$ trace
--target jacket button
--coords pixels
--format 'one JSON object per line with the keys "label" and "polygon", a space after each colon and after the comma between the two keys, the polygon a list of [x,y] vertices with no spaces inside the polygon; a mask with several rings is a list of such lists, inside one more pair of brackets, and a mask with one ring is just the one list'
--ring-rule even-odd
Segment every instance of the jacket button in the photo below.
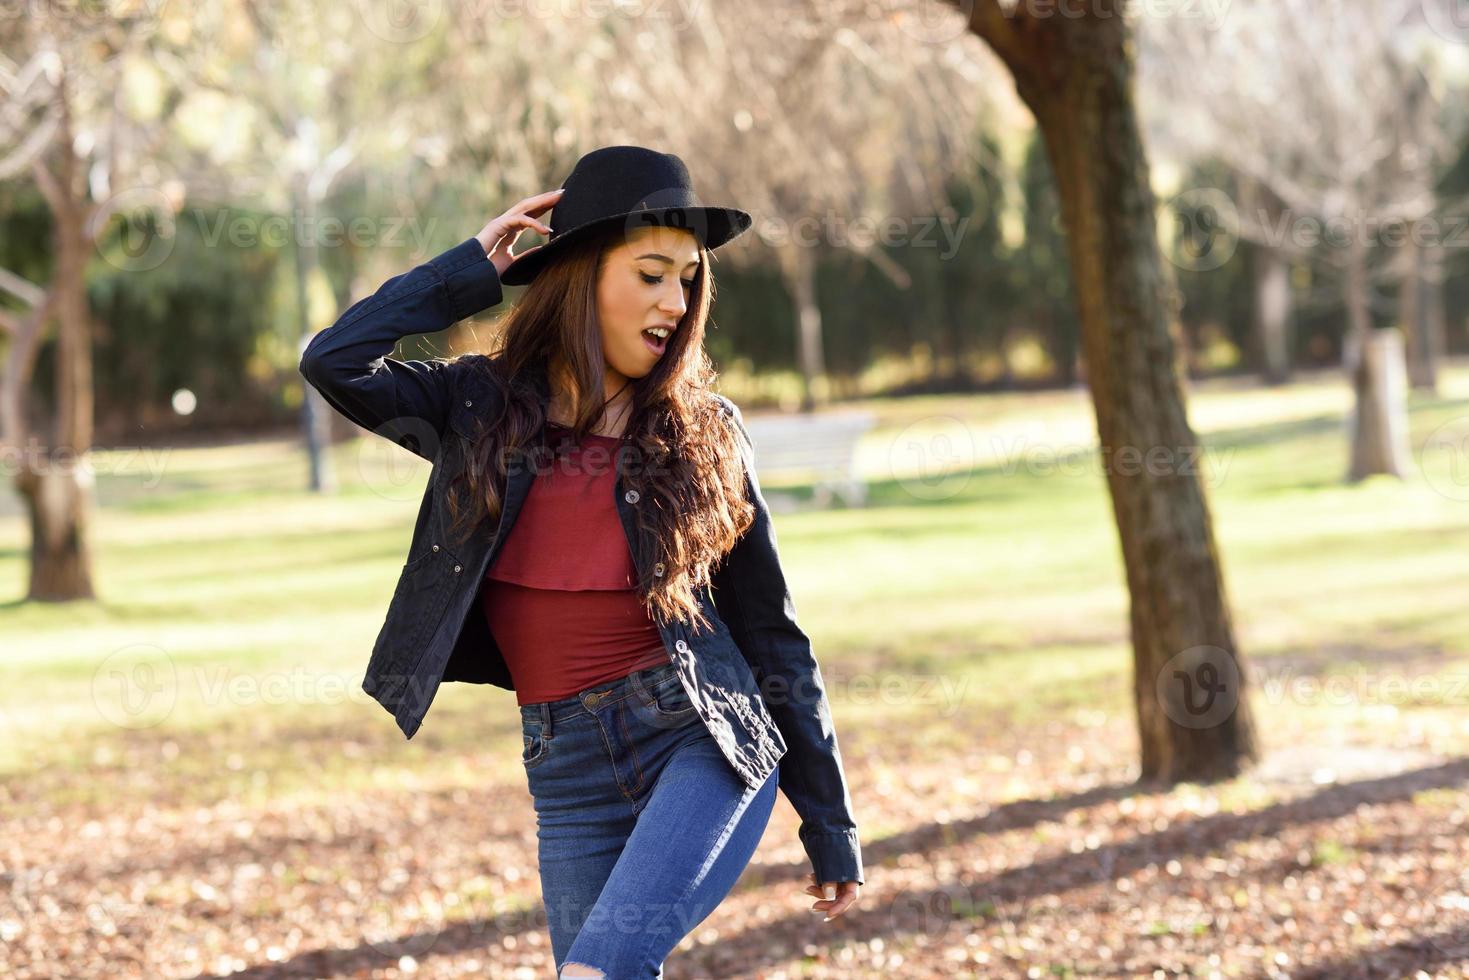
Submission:
{"label": "jacket button", "polygon": [[440,546],[435,543],[432,547],[432,551],[436,553],[440,550]]}
{"label": "jacket button", "polygon": [[686,654],[690,652],[687,642],[681,639],[680,639],[676,641],[675,646],[676,650],[680,653]]}
{"label": "jacket button", "polygon": [[653,570],[655,576],[662,577],[665,571],[665,566],[663,562],[659,562],[654,565]]}
{"label": "jacket button", "polygon": [[465,407],[471,407],[472,405],[472,400],[466,400],[464,404],[465,404]]}
{"label": "jacket button", "polygon": [[625,501],[631,504],[636,504],[640,499],[640,493],[635,489],[629,489],[624,496]]}
{"label": "jacket button", "polygon": [[456,564],[454,567],[454,572],[458,574],[463,566]]}

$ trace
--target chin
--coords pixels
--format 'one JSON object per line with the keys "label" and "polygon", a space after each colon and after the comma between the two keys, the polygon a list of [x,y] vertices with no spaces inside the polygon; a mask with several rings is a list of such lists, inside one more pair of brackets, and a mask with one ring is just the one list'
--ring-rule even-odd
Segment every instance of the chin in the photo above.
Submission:
{"label": "chin", "polygon": [[657,362],[651,365],[643,365],[641,364],[636,366],[615,364],[611,365],[617,372],[630,379],[637,380],[645,377],[651,373]]}

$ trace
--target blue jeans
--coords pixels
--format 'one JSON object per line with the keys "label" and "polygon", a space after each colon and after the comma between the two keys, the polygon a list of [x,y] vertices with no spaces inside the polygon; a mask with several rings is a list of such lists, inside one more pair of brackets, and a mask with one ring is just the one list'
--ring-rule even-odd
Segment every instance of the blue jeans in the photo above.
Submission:
{"label": "blue jeans", "polygon": [[665,956],[725,898],[752,857],[775,805],[779,768],[758,789],[751,789],[730,765],[695,710],[672,663],[641,670],[558,701],[522,705],[523,760],[538,819],[539,871],[557,975],[568,961],[595,968],[610,978],[662,978]]}

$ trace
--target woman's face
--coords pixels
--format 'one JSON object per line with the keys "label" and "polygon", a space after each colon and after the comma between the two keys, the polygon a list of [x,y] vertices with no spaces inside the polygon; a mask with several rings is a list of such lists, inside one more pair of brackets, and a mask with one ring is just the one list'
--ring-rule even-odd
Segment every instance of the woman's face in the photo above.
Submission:
{"label": "woman's face", "polygon": [[700,261],[698,241],[690,231],[678,228],[644,227],[635,229],[626,240],[605,252],[597,287],[598,320],[609,382],[619,387],[627,380],[647,376],[668,346],[668,340],[647,333],[651,329],[666,328],[670,337],[685,314]]}

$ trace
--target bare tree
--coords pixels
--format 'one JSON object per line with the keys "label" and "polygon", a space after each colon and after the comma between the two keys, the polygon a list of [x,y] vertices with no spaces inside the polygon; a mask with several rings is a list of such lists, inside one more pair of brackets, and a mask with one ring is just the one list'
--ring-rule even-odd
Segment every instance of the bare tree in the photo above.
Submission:
{"label": "bare tree", "polygon": [[[1238,234],[1292,259],[1303,259],[1325,241],[1327,256],[1338,269],[1347,322],[1342,363],[1355,393],[1347,479],[1356,480],[1377,472],[1402,476],[1407,457],[1404,397],[1394,394],[1396,338],[1373,328],[1374,309],[1388,304],[1377,288],[1377,279],[1401,279],[1416,260],[1372,264],[1372,250],[1393,244],[1393,229],[1406,229],[1410,240],[1422,235],[1427,220],[1462,212],[1462,202],[1438,202],[1432,186],[1456,146],[1442,89],[1426,73],[1425,51],[1444,44],[1422,21],[1424,0],[1270,0],[1239,0],[1219,23],[1206,27],[1188,18],[1159,16],[1142,23],[1142,73],[1148,81],[1150,130],[1185,157],[1222,159],[1246,181],[1282,202],[1275,214],[1249,200],[1237,215]],[[1416,336],[1409,346],[1431,352]]]}
{"label": "bare tree", "polygon": [[[477,87],[438,92],[418,79],[415,65],[403,62],[404,43],[452,30],[452,20],[418,25],[412,17],[397,23],[374,23],[372,7],[324,9],[300,0],[227,0],[192,22],[190,41],[161,62],[178,88],[193,97],[206,92],[222,114],[247,121],[249,138],[233,141],[231,150],[191,164],[183,176],[193,200],[228,207],[247,202],[269,213],[287,215],[293,232],[292,251],[299,342],[302,347],[321,326],[308,298],[323,284],[322,247],[333,247],[327,230],[338,225],[351,228],[351,243],[373,244],[398,222],[353,215],[340,219],[326,211],[330,196],[347,178],[394,170],[404,157],[434,160],[442,151],[433,144],[447,113],[464,98],[480,99]],[[336,484],[328,453],[332,411],[319,392],[307,384],[302,405],[311,490],[331,492]],[[427,182],[423,193],[398,198],[404,211],[432,207]]]}
{"label": "bare tree", "polygon": [[[508,22],[459,19],[448,57],[432,66],[441,92],[478,85],[478,98],[462,100],[452,131],[466,154],[520,192],[547,173],[564,172],[589,145],[628,141],[668,149],[688,161],[706,197],[735,202],[755,216],[755,228],[721,253],[721,261],[774,262],[792,296],[805,408],[818,401],[825,367],[815,263],[822,249],[843,250],[872,262],[901,285],[907,285],[902,269],[884,258],[876,232],[884,221],[934,214],[946,179],[973,169],[974,134],[995,68],[982,43],[961,34],[946,45],[922,44],[895,16],[905,10],[916,17],[929,0],[893,0],[883,6],[891,16],[873,19],[870,6],[850,0],[834,4],[754,2],[699,6],[687,20],[664,13],[634,17],[545,12]],[[533,65],[497,55],[485,41],[512,29],[521,48],[537,53]]]}
{"label": "bare tree", "polygon": [[1133,38],[1120,1],[1104,0],[1067,8],[1002,5],[998,0],[958,0],[972,31],[988,42],[1012,72],[1019,94],[1036,116],[1057,181],[1082,327],[1082,342],[1108,486],[1119,533],[1130,596],[1135,700],[1142,749],[1141,772],[1143,780],[1199,780],[1236,775],[1257,753],[1243,656],[1237,645],[1207,501],[1198,471],[1190,463],[1199,444],[1187,420],[1170,324],[1174,291],[1160,254],[1149,168],[1134,104]]}
{"label": "bare tree", "polygon": [[712,28],[731,40],[719,45],[728,60],[718,71],[700,72],[723,92],[710,92],[727,110],[704,118],[687,137],[703,168],[723,175],[723,183],[758,214],[754,243],[773,252],[792,301],[803,385],[801,408],[808,411],[824,398],[819,382],[825,372],[817,264],[822,249],[846,252],[870,263],[900,287],[908,286],[907,274],[877,247],[876,228],[900,229],[898,243],[909,248],[934,247],[937,238],[921,232],[941,219],[946,181],[975,178],[977,169],[993,162],[975,158],[976,131],[994,100],[988,93],[1000,69],[983,44],[963,33],[932,39],[921,34],[930,0],[887,0],[876,19],[868,3],[806,4],[791,18],[789,5],[769,1],[754,5],[715,5]]}
{"label": "bare tree", "polygon": [[[31,599],[87,598],[94,595],[89,544],[93,434],[92,348],[95,332],[86,295],[86,263],[98,254],[128,270],[144,271],[171,252],[172,237],[155,232],[170,225],[187,197],[232,204],[251,196],[306,222],[297,252],[303,327],[305,282],[312,272],[315,210],[339,174],[411,107],[387,109],[371,104],[375,92],[339,71],[320,85],[320,67],[329,55],[359,65],[364,61],[320,20],[329,16],[299,3],[270,5],[238,0],[199,11],[199,17],[168,23],[169,11],[145,5],[130,16],[82,7],[37,8],[33,16],[0,20],[5,39],[0,75],[5,97],[0,125],[8,150],[0,160],[0,179],[32,179],[51,210],[55,270],[49,283],[35,284],[0,268],[0,290],[19,311],[0,310],[0,335],[8,339],[0,385],[0,438],[20,462],[14,483],[30,511],[32,530]],[[209,98],[215,116],[263,120],[234,151],[217,142],[195,147],[177,121],[194,99]],[[37,407],[30,385],[38,350],[54,324],[56,341],[55,405],[49,431],[30,432]],[[120,253],[116,244],[99,251],[99,233],[118,212],[142,231],[139,254]],[[122,95],[141,71],[160,95],[149,109],[140,109]],[[376,137],[357,138],[349,124],[370,112]],[[315,120],[325,117],[349,131],[318,130]],[[320,57],[300,52],[314,38]],[[298,42],[295,50],[280,42],[283,32]],[[314,415],[319,424],[329,418],[323,406]],[[329,479],[321,468],[314,468],[320,485]]]}
{"label": "bare tree", "polygon": [[[28,599],[61,600],[93,597],[89,520],[93,507],[93,321],[88,307],[85,272],[99,229],[126,199],[115,194],[120,178],[146,154],[149,132],[127,116],[118,82],[127,54],[137,50],[149,27],[143,19],[90,16],[84,8],[40,7],[21,18],[7,18],[0,77],[6,99],[0,118],[0,144],[11,147],[0,161],[0,179],[31,178],[43,196],[52,217],[54,264],[51,282],[35,284],[8,270],[0,270],[0,288],[22,311],[0,314],[0,327],[8,337],[0,401],[0,440],[18,461],[13,481],[29,512],[32,535]],[[55,330],[54,414],[42,431],[31,432],[31,382],[38,349],[52,326]]]}

